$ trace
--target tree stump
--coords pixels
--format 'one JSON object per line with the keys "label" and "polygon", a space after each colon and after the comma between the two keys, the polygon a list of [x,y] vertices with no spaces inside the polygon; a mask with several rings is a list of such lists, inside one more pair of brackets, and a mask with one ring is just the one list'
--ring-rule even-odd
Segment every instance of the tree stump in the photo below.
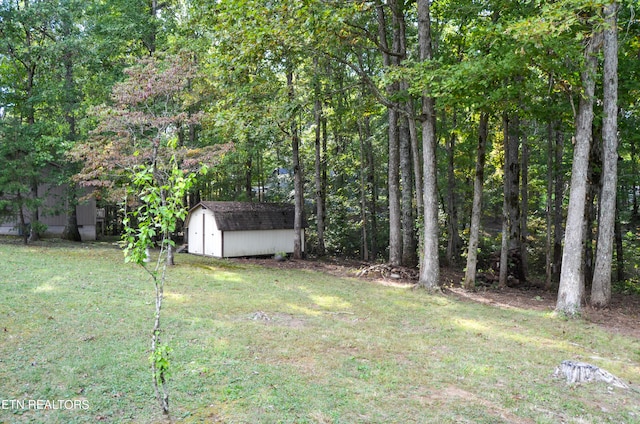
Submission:
{"label": "tree stump", "polygon": [[566,383],[570,384],[597,381],[601,381],[616,387],[627,389],[629,389],[629,386],[617,377],[605,370],[593,365],[587,363],[567,360],[565,360],[556,369],[553,375],[555,377],[566,377]]}

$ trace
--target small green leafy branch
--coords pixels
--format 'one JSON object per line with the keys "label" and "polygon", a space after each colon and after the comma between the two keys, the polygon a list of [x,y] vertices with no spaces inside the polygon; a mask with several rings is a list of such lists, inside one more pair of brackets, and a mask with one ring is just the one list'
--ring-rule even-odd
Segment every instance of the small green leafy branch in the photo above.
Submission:
{"label": "small green leafy branch", "polygon": [[[196,179],[196,173],[185,173],[180,168],[174,156],[170,159],[168,169],[160,169],[155,165],[138,165],[133,170],[127,192],[126,202],[134,200],[135,206],[131,207],[125,206],[124,231],[123,238],[125,261],[140,265],[149,273],[155,288],[155,313],[152,333],[150,361],[155,393],[164,414],[169,415],[169,397],[167,389],[167,381],[169,373],[171,347],[161,341],[162,330],[160,321],[164,287],[167,275],[167,267],[170,263],[171,257],[170,253],[174,246],[171,236],[175,231],[178,220],[185,219],[187,211],[183,200]],[[155,246],[159,246],[159,252],[155,261],[151,262],[148,251]],[[199,172],[207,172],[204,168]]]}

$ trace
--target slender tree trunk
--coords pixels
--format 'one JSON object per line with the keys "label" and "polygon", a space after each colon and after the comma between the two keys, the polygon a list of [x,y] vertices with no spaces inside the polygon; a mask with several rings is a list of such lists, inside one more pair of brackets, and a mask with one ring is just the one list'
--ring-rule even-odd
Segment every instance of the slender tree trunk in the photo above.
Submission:
{"label": "slender tree trunk", "polygon": [[499,274],[498,287],[503,288],[507,286],[508,272],[509,250],[509,239],[508,235],[509,231],[508,219],[508,203],[507,198],[505,195],[503,198],[502,218],[501,235],[501,244],[500,257]]}
{"label": "slender tree trunk", "polygon": [[[73,143],[76,139],[76,124],[75,111],[78,100],[75,91],[73,52],[68,48],[63,55],[63,62],[65,70],[65,83],[64,81],[65,93],[64,116],[68,126],[67,135],[68,141]],[[67,194],[67,222],[62,234],[63,239],[79,242],[81,241],[81,237],[78,226],[77,213],[78,198],[76,186],[73,181],[69,181],[66,188]],[[63,25],[63,29],[65,37],[69,37],[71,32],[70,22],[65,21]]]}
{"label": "slender tree trunk", "polygon": [[520,163],[519,159],[520,147],[520,118],[515,112],[509,120],[508,131],[509,135],[507,155],[508,159],[508,180],[506,183],[509,187],[508,208],[509,216],[509,243],[510,249],[519,249],[519,245],[521,237],[521,233],[519,225],[521,212],[520,207]]}
{"label": "slender tree trunk", "polygon": [[594,247],[597,236],[597,231],[596,224],[600,198],[599,195],[602,185],[602,135],[599,127],[595,127],[596,132],[592,138],[589,161],[587,193],[585,209],[584,239],[583,243],[584,249],[583,269],[585,289],[590,290],[593,278],[594,264],[595,257],[594,253],[595,247]]}
{"label": "slender tree trunk", "polygon": [[603,47],[604,51],[603,100],[604,117],[603,122],[603,157],[602,188],[600,198],[600,214],[598,224],[598,240],[591,296],[591,305],[595,307],[607,307],[611,300],[611,281],[614,233],[616,218],[617,164],[618,157],[617,118],[617,91],[618,87],[617,64],[618,59],[617,30],[617,2],[613,1],[604,10],[606,26],[604,30]]}
{"label": "slender tree trunk", "polygon": [[16,196],[16,200],[18,201],[19,207],[19,218],[21,234],[25,245],[28,244],[28,239],[29,235],[27,229],[27,224],[24,211],[24,200],[19,191]]}
{"label": "slender tree trunk", "polygon": [[[400,164],[399,155],[399,145],[398,116],[397,107],[393,106],[387,108],[388,116],[388,145],[389,149],[388,162],[388,191],[389,213],[389,262],[394,265],[400,265],[402,261],[402,247],[401,214],[399,168]],[[386,21],[383,4],[377,4],[377,12],[379,39],[384,66],[389,68],[393,64],[397,64],[397,59],[389,54],[390,50],[387,40]],[[387,95],[391,98],[398,90],[398,84],[388,84],[386,89]],[[394,33],[394,52],[398,48],[399,39]],[[394,0],[390,5],[393,9],[397,6]],[[397,27],[394,32],[397,33]]]}
{"label": "slender tree trunk", "polygon": [[[317,243],[317,252],[320,257],[324,256],[326,252],[324,236],[325,224],[324,219],[325,201],[323,193],[322,172],[322,165],[323,161],[322,154],[322,149],[321,128],[323,111],[320,96],[320,83],[316,80],[314,90],[315,99],[314,104],[315,132],[315,189],[316,205]],[[314,57],[314,69],[318,70],[318,60]]]}
{"label": "slender tree trunk", "polygon": [[361,226],[361,258],[365,261],[369,261],[368,237],[367,226],[368,219],[367,212],[367,188],[366,165],[366,158],[365,135],[363,125],[359,120],[358,124],[358,128],[360,147],[360,204]]}
{"label": "slender tree trunk", "polygon": [[[35,80],[36,64],[32,64],[27,67],[27,90],[26,88],[27,96],[27,108],[26,117],[27,125],[33,128],[35,125],[35,109],[31,101],[33,97],[33,91]],[[39,220],[39,210],[38,203],[36,200],[35,205],[31,211],[31,227],[28,242],[38,241],[40,238],[37,229],[37,223]],[[31,181],[31,194],[34,199],[38,199],[38,176]],[[28,46],[32,44],[29,36],[28,38]]]}
{"label": "slender tree trunk", "polygon": [[413,184],[411,166],[411,145],[409,129],[409,123],[407,117],[403,116],[400,119],[400,156],[401,190],[402,222],[402,265],[408,267],[415,267],[417,264],[417,244],[415,228],[415,221],[413,188]]}
{"label": "slender tree trunk", "polygon": [[467,260],[464,283],[464,289],[469,290],[474,289],[477,266],[477,258],[480,226],[482,211],[482,199],[487,140],[488,138],[488,114],[483,112],[480,116],[478,139],[477,158],[476,163],[474,183],[473,199]]}
{"label": "slender tree trunk", "polygon": [[252,158],[253,152],[252,153],[253,148],[250,141],[248,139],[248,153],[247,151],[248,156],[245,162],[245,185],[244,189],[246,194],[246,196],[249,201],[253,201],[253,162]]}
{"label": "slender tree trunk", "polygon": [[398,119],[396,110],[392,108],[388,109],[389,119],[389,127],[388,131],[389,139],[388,180],[389,223],[389,262],[393,265],[401,265],[402,261],[402,247],[401,202],[399,172],[400,163],[399,146]]}
{"label": "slender tree trunk", "polygon": [[[638,191],[635,185],[632,188],[632,203],[631,224],[636,225],[640,219],[640,203],[638,200]],[[631,175],[638,175],[637,162],[637,154],[636,150],[635,143],[630,143],[630,151]]]}
{"label": "slender tree trunk", "polygon": [[507,113],[503,112],[503,141],[504,157],[503,180],[503,200],[502,217],[501,240],[499,275],[498,286],[502,288],[506,287],[508,275],[509,247],[510,245],[509,240],[510,226],[509,221],[510,217],[509,210],[509,202],[511,194],[510,175],[509,135],[509,126]]}
{"label": "slender tree trunk", "polygon": [[554,147],[554,131],[552,122],[547,122],[547,177],[546,198],[545,213],[546,227],[545,250],[545,287],[548,291],[552,286],[552,237],[553,197],[553,181]]}
{"label": "slender tree trunk", "polygon": [[166,382],[166,373],[164,369],[158,367],[158,355],[162,356],[163,354],[161,347],[161,312],[163,300],[163,289],[166,276],[166,261],[162,266],[160,277],[152,275],[155,288],[155,316],[152,334],[151,350],[153,356],[151,362],[152,373],[155,393],[164,414],[169,416],[169,397]]}
{"label": "slender tree trunk", "polygon": [[323,223],[325,230],[329,224],[327,213],[327,188],[328,184],[327,161],[328,132],[327,127],[327,120],[326,116],[322,116],[321,123],[322,129],[321,166],[321,196],[323,199],[322,211]]}
{"label": "slender tree trunk", "polygon": [[158,16],[159,6],[157,0],[148,0],[149,11],[151,19],[149,24],[150,28],[147,39],[142,40],[146,47],[148,51],[150,56],[154,54],[156,50],[157,46],[156,39],[157,41],[158,21]]}
{"label": "slender tree trunk", "polygon": [[569,202],[564,241],[564,246],[558,296],[556,306],[556,311],[572,316],[581,314],[584,292],[583,253],[584,225],[585,218],[584,214],[587,194],[587,177],[590,147],[592,136],[593,110],[595,87],[595,77],[598,62],[596,54],[599,49],[601,34],[596,32],[586,42],[584,53],[585,63],[581,76],[582,85],[584,92],[581,97],[576,120],[576,129]]}
{"label": "slender tree trunk", "polygon": [[[401,238],[401,265],[409,267],[417,266],[417,243],[415,229],[415,217],[413,195],[412,163],[411,152],[411,132],[409,119],[406,115],[407,109],[405,103],[397,102],[398,120],[398,145],[400,172]],[[391,61],[399,65],[406,56],[406,25],[404,17],[404,1],[390,0],[389,4],[393,12],[393,51],[396,55]],[[404,91],[409,87],[405,81],[401,81],[396,89]]]}
{"label": "slender tree trunk", "polygon": [[503,116],[504,134],[504,153],[505,157],[504,176],[504,213],[503,218],[507,223],[502,225],[506,230],[506,243],[502,242],[499,286],[503,287],[507,285],[510,258],[514,259],[512,271],[520,281],[525,278],[522,271],[520,258],[521,250],[520,211],[519,191],[520,169],[519,155],[520,137],[520,121],[517,114],[513,114],[511,118],[506,112]]}
{"label": "slender tree trunk", "polygon": [[615,237],[616,257],[617,281],[620,282],[625,280],[625,273],[623,247],[622,231],[620,221],[619,212],[620,208],[617,204],[616,207]]}
{"label": "slender tree trunk", "polygon": [[[419,284],[429,290],[438,290],[440,273],[439,266],[438,237],[438,208],[437,185],[436,134],[435,100],[425,93],[422,97],[422,114],[424,118],[422,125],[423,160],[424,218],[423,252],[421,260]],[[417,0],[418,20],[419,60],[428,61],[432,60],[432,49],[430,15],[430,0]]]}
{"label": "slender tree trunk", "polygon": [[564,230],[563,221],[563,211],[564,181],[562,169],[562,165],[564,146],[564,134],[556,128],[555,132],[555,161],[554,172],[555,176],[554,181],[554,212],[553,217],[554,233],[553,252],[552,275],[552,288],[557,288],[560,280],[560,275],[562,262]]}
{"label": "slender tree trunk", "polygon": [[529,150],[529,146],[525,136],[522,140],[521,173],[521,194],[520,221],[519,225],[520,229],[520,240],[519,244],[521,276],[522,281],[526,280],[528,273],[528,253],[527,249],[528,237],[528,205],[529,199],[528,182]]}
{"label": "slender tree trunk", "polygon": [[373,148],[371,141],[372,134],[371,136],[370,117],[365,117],[364,122],[365,148],[367,155],[367,165],[368,171],[367,178],[370,189],[370,195],[369,214],[371,223],[370,224],[370,243],[371,241],[370,255],[371,259],[376,260],[378,253],[378,227],[377,216],[378,194],[378,185],[376,173],[375,158]]}
{"label": "slender tree trunk", "polygon": [[[295,206],[294,227],[294,246],[293,259],[301,259],[303,255],[303,239],[302,235],[303,231],[303,180],[299,149],[300,144],[297,121],[297,117],[291,117],[290,132],[292,151],[294,178],[294,202]],[[289,70],[286,74],[289,99],[292,103],[295,100],[293,72]]]}
{"label": "slender tree trunk", "polygon": [[62,235],[62,239],[79,242],[82,241],[78,226],[77,213],[77,208],[78,200],[76,191],[74,187],[67,187],[67,223],[63,231]]}
{"label": "slender tree trunk", "polygon": [[420,217],[423,215],[423,198],[421,194],[423,193],[422,178],[422,173],[421,158],[419,148],[418,134],[416,124],[415,114],[416,114],[412,98],[406,101],[406,110],[408,115],[408,119],[411,141],[411,152],[413,168],[414,189],[415,193],[416,207],[417,216]]}
{"label": "slender tree trunk", "polygon": [[[447,139],[446,153],[447,151],[447,187],[448,187],[446,199],[447,207],[447,235],[448,233],[446,256],[447,265],[452,266],[459,262],[459,251],[461,243],[458,228],[457,193],[455,174],[455,166],[454,157],[457,135],[456,136],[457,118],[457,112],[455,109],[453,113],[451,133]],[[482,126],[482,121],[483,117],[481,114],[481,119],[480,126]]]}
{"label": "slender tree trunk", "polygon": [[[33,242],[40,240],[40,235],[38,232],[38,227],[40,212],[37,202],[31,212],[31,226],[28,241]],[[38,198],[38,182],[33,180],[31,192],[34,198]]]}

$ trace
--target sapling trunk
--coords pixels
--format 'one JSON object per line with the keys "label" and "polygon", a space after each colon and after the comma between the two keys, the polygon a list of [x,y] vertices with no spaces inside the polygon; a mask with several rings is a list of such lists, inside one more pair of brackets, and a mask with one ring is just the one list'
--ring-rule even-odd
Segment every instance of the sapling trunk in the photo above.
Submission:
{"label": "sapling trunk", "polygon": [[[166,385],[166,376],[168,364],[166,354],[168,353],[166,348],[161,343],[161,323],[160,318],[163,299],[163,291],[166,274],[167,263],[168,257],[165,250],[166,242],[166,238],[163,238],[161,250],[156,266],[156,272],[152,273],[155,287],[155,315],[152,335],[151,354],[150,361],[151,363],[155,394],[165,415],[169,415],[169,398]],[[158,270],[162,270],[158,278]]]}

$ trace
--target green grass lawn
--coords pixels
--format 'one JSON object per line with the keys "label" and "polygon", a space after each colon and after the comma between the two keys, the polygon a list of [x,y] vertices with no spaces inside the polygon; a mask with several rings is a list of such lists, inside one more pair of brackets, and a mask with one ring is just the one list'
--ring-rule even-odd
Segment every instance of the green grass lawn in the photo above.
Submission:
{"label": "green grass lawn", "polygon": [[[177,256],[177,266],[170,270],[163,313],[164,337],[173,349],[169,386],[172,417],[175,422],[207,423],[640,423],[640,394],[599,383],[569,386],[551,376],[556,366],[564,359],[582,360],[601,367],[636,386],[640,381],[640,341],[579,320],[567,320],[539,311],[502,309],[404,288],[389,287],[362,280],[335,277],[310,271],[267,268],[183,254]],[[162,421],[152,387],[148,359],[154,304],[153,287],[143,269],[123,262],[122,251],[110,244],[72,244],[51,240],[27,247],[7,238],[0,240],[0,403],[0,423],[73,423],[118,422],[149,423]],[[9,401],[62,400],[61,406],[81,405],[73,409],[26,409],[12,407]]]}

